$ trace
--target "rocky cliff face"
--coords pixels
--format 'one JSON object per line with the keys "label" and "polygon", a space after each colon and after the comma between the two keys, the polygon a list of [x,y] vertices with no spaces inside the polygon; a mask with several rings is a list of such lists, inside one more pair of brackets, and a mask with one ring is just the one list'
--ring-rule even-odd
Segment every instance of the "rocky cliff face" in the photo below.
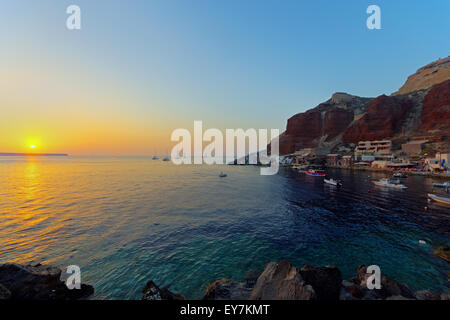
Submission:
{"label": "rocky cliff face", "polygon": [[376,98],[365,98],[343,93],[336,93],[327,101],[305,112],[297,114],[288,119],[286,130],[280,137],[280,154],[288,154],[304,148],[316,148],[318,153],[326,154],[338,146],[365,140],[390,139],[419,135],[433,135],[450,136],[450,56],[448,58],[434,62],[418,70],[414,75],[410,76],[404,86],[397,92],[390,96],[382,95]]}
{"label": "rocky cliff face", "polygon": [[345,143],[358,143],[359,141],[370,140],[378,140],[393,136],[402,132],[402,123],[405,119],[407,114],[413,107],[412,101],[402,96],[396,97],[390,97],[383,95],[373,100],[366,112],[360,119],[344,130],[343,139]]}
{"label": "rocky cliff face", "polygon": [[291,153],[298,149],[321,146],[326,149],[335,144],[335,141],[340,139],[344,130],[354,121],[355,117],[360,117],[366,110],[372,100],[371,98],[363,98],[343,93],[335,93],[329,100],[306,112],[297,114],[292,117],[288,120],[286,131],[280,137],[280,153],[283,154]]}
{"label": "rocky cliff face", "polygon": [[440,59],[425,66],[417,70],[417,72],[410,76],[408,78],[404,85],[396,92],[392,95],[400,95],[409,93],[414,91],[431,88],[433,86],[449,79],[450,79],[450,56],[444,59]]}
{"label": "rocky cliff face", "polygon": [[434,131],[449,132],[450,128],[450,79],[433,87],[424,98],[421,118],[421,122],[419,130],[424,131]]}

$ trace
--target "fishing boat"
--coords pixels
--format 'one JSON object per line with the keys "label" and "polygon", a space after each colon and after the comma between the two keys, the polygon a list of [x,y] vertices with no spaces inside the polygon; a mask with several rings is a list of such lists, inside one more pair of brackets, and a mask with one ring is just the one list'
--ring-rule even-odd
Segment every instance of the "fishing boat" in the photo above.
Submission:
{"label": "fishing boat", "polygon": [[227,177],[227,174],[222,172],[221,172],[219,176],[219,177],[224,178],[222,177]]}
{"label": "fishing boat", "polygon": [[401,172],[397,172],[393,174],[393,177],[396,178],[405,178],[409,177],[405,174]]}
{"label": "fishing boat", "polygon": [[437,202],[450,205],[450,197],[440,196],[433,194],[428,194],[428,197]]}
{"label": "fishing boat", "polygon": [[378,186],[393,188],[400,189],[406,189],[407,187],[402,184],[401,184],[399,180],[395,180],[383,178],[377,181],[373,181],[374,184]]}
{"label": "fishing boat", "polygon": [[158,156],[154,156],[153,155],[152,160],[157,160],[160,158]]}
{"label": "fishing boat", "polygon": [[439,183],[435,183],[434,182],[433,187],[442,188],[450,188],[450,182],[445,182],[441,184]]}
{"label": "fishing boat", "polygon": [[343,185],[342,184],[341,181],[332,179],[332,178],[328,179],[324,179],[324,183],[332,185],[339,187]]}
{"label": "fishing boat", "polygon": [[162,161],[170,161],[170,158],[168,157],[164,157]]}
{"label": "fishing boat", "polygon": [[306,174],[310,176],[321,176],[323,177],[327,175],[327,173],[323,170],[312,169],[307,171],[306,170]]}

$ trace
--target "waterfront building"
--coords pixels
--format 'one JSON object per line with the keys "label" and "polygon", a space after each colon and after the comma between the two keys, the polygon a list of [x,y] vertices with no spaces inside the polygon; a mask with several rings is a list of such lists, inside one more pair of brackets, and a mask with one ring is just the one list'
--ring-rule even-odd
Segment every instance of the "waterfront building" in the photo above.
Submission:
{"label": "waterfront building", "polygon": [[350,155],[344,155],[346,156],[342,156],[342,157],[339,161],[339,165],[342,167],[344,167],[348,168],[352,166],[354,161],[353,162],[353,157]]}
{"label": "waterfront building", "polygon": [[391,153],[392,143],[390,140],[377,140],[375,141],[360,141],[355,149],[355,154],[356,156],[363,155],[383,155],[389,154]]}
{"label": "waterfront building", "polygon": [[335,167],[339,166],[339,161],[341,157],[339,154],[328,154],[326,159],[327,165],[327,166],[331,167]]}
{"label": "waterfront building", "polygon": [[409,143],[402,144],[402,152],[407,155],[417,155],[421,153],[423,149],[424,144],[428,141],[426,140],[415,140],[411,141],[407,142]]}

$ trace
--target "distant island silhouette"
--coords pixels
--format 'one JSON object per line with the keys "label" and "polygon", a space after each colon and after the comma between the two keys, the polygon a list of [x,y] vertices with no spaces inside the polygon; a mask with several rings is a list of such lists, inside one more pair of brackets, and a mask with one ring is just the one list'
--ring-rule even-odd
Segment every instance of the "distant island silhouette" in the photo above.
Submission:
{"label": "distant island silhouette", "polygon": [[62,153],[1,153],[0,151],[0,156],[68,156],[68,154]]}

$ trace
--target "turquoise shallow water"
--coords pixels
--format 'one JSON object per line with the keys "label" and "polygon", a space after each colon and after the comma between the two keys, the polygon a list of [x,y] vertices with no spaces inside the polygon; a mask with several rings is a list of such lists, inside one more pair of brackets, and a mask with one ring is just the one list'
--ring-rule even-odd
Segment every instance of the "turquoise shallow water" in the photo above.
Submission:
{"label": "turquoise shallow water", "polygon": [[[322,265],[333,264],[339,267],[345,278],[354,275],[359,264],[378,264],[384,273],[417,289],[436,289],[449,292],[448,276],[449,264],[431,254],[434,248],[450,242],[450,208],[427,203],[426,195],[432,188],[432,179],[417,177],[406,178],[407,191],[385,190],[374,186],[370,180],[381,178],[384,174],[344,171],[331,171],[332,175],[344,180],[344,187],[339,189],[323,184],[320,178],[309,177],[289,170],[282,170],[276,176],[261,176],[257,167],[226,166],[176,166],[170,163],[143,158],[16,158],[0,158],[0,262],[44,262],[62,266],[75,264],[81,267],[83,281],[94,285],[96,299],[140,299],[142,288],[149,279],[191,298],[200,298],[209,282],[222,278],[241,280],[250,269],[262,269],[267,262],[285,258],[300,267],[304,264]],[[219,171],[227,171],[228,177],[224,179],[218,177]],[[425,240],[427,244],[419,244],[419,240]]]}

